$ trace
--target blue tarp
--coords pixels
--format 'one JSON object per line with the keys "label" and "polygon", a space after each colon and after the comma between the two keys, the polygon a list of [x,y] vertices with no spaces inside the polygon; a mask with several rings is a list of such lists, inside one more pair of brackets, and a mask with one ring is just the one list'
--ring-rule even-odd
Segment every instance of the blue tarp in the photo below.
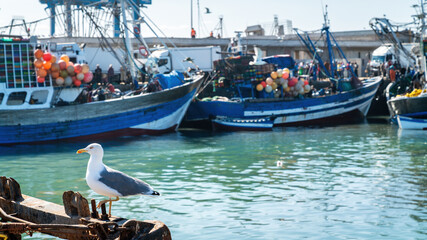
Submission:
{"label": "blue tarp", "polygon": [[295,65],[295,62],[293,58],[289,55],[274,55],[276,56],[271,56],[263,58],[261,59],[264,61],[268,63],[275,64],[277,65],[277,67],[282,69],[283,68],[293,69]]}
{"label": "blue tarp", "polygon": [[168,74],[158,74],[154,77],[157,78],[160,84],[163,89],[166,89],[181,85],[184,83],[184,76],[181,72],[180,72],[175,71],[175,70]]}

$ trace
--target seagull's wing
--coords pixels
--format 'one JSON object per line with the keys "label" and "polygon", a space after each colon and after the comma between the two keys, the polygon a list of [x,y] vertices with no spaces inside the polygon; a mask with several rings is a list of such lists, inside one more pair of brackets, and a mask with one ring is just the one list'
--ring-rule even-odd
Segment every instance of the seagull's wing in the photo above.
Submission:
{"label": "seagull's wing", "polygon": [[129,176],[119,171],[107,167],[100,173],[100,177],[99,181],[110,187],[114,189],[124,196],[134,195],[138,194],[151,195],[160,195],[156,192],[155,192],[151,186],[143,181]]}

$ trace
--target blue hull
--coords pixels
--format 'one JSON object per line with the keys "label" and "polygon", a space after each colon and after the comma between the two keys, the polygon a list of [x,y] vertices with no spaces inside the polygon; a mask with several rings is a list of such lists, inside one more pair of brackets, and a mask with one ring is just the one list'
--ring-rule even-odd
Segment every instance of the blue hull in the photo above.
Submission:
{"label": "blue hull", "polygon": [[[77,105],[57,107],[45,109],[19,110],[0,111],[0,116],[8,116],[12,119],[15,119],[15,124],[4,124],[0,126],[0,144],[8,144],[53,141],[63,139],[97,139],[101,137],[129,136],[147,134],[157,134],[174,131],[179,125],[185,113],[201,82],[201,80],[163,91],[131,97],[128,99],[118,99]],[[32,115],[32,119],[26,119]],[[27,124],[32,121],[35,124]]]}
{"label": "blue hull", "polygon": [[187,112],[185,119],[188,126],[190,121],[201,121],[211,119],[217,116],[225,116],[231,118],[250,118],[275,117],[274,126],[316,121],[319,122],[324,119],[356,111],[360,112],[364,115],[366,115],[372,100],[379,86],[381,80],[378,78],[374,78],[365,83],[363,87],[350,91],[322,97],[291,100],[283,99],[246,99],[240,102],[234,101],[200,101],[192,102]]}

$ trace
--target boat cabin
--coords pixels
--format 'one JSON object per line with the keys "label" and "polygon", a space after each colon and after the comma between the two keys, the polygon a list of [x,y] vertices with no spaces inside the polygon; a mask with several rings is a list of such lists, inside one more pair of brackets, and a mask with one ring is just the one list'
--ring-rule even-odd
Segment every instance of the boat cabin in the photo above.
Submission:
{"label": "boat cabin", "polygon": [[[82,88],[70,88],[54,87],[50,75],[42,82],[37,82],[36,70],[34,66],[34,51],[37,47],[38,43],[36,38],[25,39],[19,36],[11,36],[0,36],[0,110],[38,109],[43,108],[48,108],[52,106],[54,101],[61,99],[66,99],[72,102],[80,93]],[[61,52],[56,51],[55,55]]]}

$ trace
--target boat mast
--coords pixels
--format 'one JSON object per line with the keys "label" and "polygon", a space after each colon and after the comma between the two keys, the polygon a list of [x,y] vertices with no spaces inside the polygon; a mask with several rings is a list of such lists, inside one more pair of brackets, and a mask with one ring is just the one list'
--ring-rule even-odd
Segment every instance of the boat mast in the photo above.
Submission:
{"label": "boat mast", "polygon": [[420,68],[421,66],[425,74],[427,69],[426,58],[426,53],[424,50],[424,45],[425,27],[425,16],[424,4],[424,0],[420,0],[420,4],[421,12],[420,16],[419,16],[421,20],[421,24],[420,39],[420,49],[422,49],[421,54],[421,58],[422,62]]}
{"label": "boat mast", "polygon": [[128,52],[128,64],[130,68],[130,72],[132,77],[132,79],[136,79],[136,75],[135,66],[131,58],[133,58],[133,49],[131,43],[131,39],[130,41],[129,34],[127,24],[126,13],[127,3],[124,2],[127,0],[121,0],[121,4],[122,16],[124,26],[125,40],[125,45],[126,49]]}
{"label": "boat mast", "polygon": [[191,0],[190,5],[191,3],[191,27],[190,32],[193,28],[193,0]]}
{"label": "boat mast", "polygon": [[335,58],[332,47],[330,36],[328,19],[327,4],[323,13],[324,17],[324,22],[322,30],[323,31],[326,33],[326,41],[328,49],[329,59],[331,77],[335,78],[336,72],[336,68],[334,62],[335,62]]}

